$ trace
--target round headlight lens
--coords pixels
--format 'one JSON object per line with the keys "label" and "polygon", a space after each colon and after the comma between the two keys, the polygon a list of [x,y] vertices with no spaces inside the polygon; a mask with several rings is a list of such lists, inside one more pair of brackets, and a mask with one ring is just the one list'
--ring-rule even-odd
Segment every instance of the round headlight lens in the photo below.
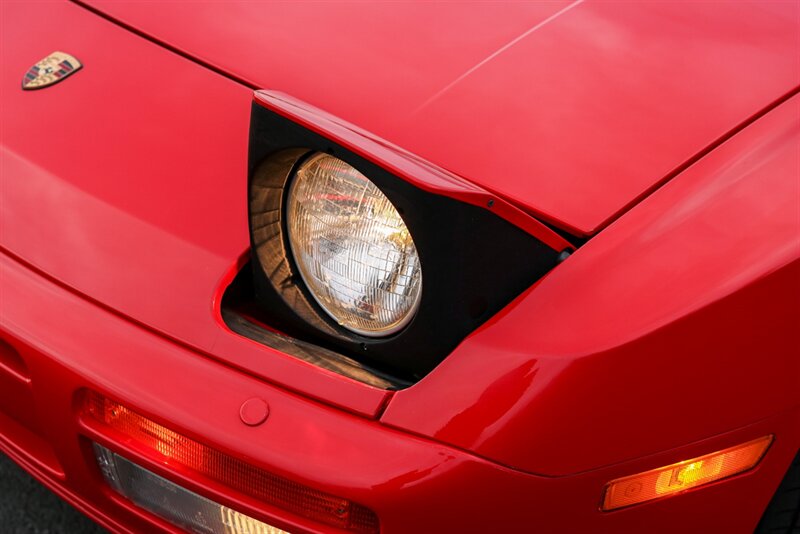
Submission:
{"label": "round headlight lens", "polygon": [[337,323],[358,334],[373,337],[385,336],[401,330],[411,319],[419,306],[422,281],[421,266],[414,242],[398,211],[376,185],[347,163],[327,154],[315,153],[298,168],[288,191],[286,224],[291,250],[303,280],[316,301]]}

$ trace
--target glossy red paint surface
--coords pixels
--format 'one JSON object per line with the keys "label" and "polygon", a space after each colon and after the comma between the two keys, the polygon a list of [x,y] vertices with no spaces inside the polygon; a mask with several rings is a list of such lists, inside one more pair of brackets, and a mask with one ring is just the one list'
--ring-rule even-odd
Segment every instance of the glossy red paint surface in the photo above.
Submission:
{"label": "glossy red paint surface", "polygon": [[[99,307],[45,279],[4,255],[0,255],[0,271],[3,275],[4,304],[0,334],[28,364],[35,416],[25,417],[17,407],[0,412],[0,449],[14,458],[46,484],[115,532],[176,531],[114,495],[105,485],[93,459],[88,440],[96,440],[175,481],[272,524],[298,532],[324,532],[328,530],[261,505],[217,485],[148,461],[129,444],[109,439],[79,420],[82,392],[88,387],[133,407],[150,418],[280,476],[360,502],[378,513],[382,533],[515,530],[531,525],[543,532],[563,532],[566,527],[595,532],[638,532],[643,521],[659,521],[652,531],[710,531],[716,527],[733,533],[751,531],[795,451],[800,437],[800,410],[787,411],[741,429],[656,455],[570,477],[544,478],[500,466],[461,450],[402,432],[295,395],[218,364]],[[699,491],[611,514],[598,511],[602,488],[609,480],[752,439],[770,432],[781,435],[758,470]],[[270,399],[271,411],[268,422],[255,428],[239,421],[240,403],[254,395]],[[735,514],[719,513],[743,494],[748,495]],[[29,302],[47,302],[48,306],[29,306]]]}
{"label": "glossy red paint surface", "polygon": [[[176,430],[284,477],[369,506],[380,518],[382,532],[441,531],[639,532],[645,523],[654,531],[751,532],[800,443],[800,221],[799,96],[791,97],[739,132],[610,225],[458,347],[443,364],[415,386],[394,394],[356,383],[229,332],[218,317],[220,295],[247,258],[246,147],[252,89],[70,3],[2,4],[0,98],[0,447],[49,486],[114,531],[174,530],[110,493],[93,462],[87,439],[96,439],[192,489],[278,526],[302,532],[326,529],[246,499],[220,486],[145,462],[135,451],[89,428],[78,419],[78,400],[85,389],[97,390]],[[397,165],[410,181],[468,201],[503,192],[503,215],[532,232],[547,230],[511,205],[546,214],[588,233],[709,143],[797,86],[797,64],[787,64],[787,52],[798,52],[797,4],[719,6],[666,4],[586,3],[551,17],[567,4],[508,5],[490,17],[473,5],[449,20],[445,4],[430,7],[439,17],[422,17],[410,8],[343,7],[332,20],[326,6],[305,7],[305,39],[280,22],[296,6],[272,6],[274,16],[242,17],[243,4],[224,11],[209,4],[187,12],[177,4],[164,6],[158,21],[133,3],[102,7],[242,78],[251,75],[339,118],[302,110],[294,117],[386,165]],[[773,433],[776,441],[757,470],[697,491],[611,513],[597,510],[606,482]],[[541,125],[558,125],[557,134],[530,152],[528,163],[572,169],[562,181],[523,178],[509,166],[490,182],[487,166],[522,164],[509,137],[529,114],[542,111]],[[52,88],[27,94],[19,89],[20,77],[41,57],[59,48],[78,57],[86,67]],[[401,126],[398,118],[503,44],[548,20]],[[518,114],[511,113],[522,97],[508,77],[524,52],[533,57],[530,78],[539,80]],[[269,417],[257,427],[242,423],[242,404],[254,397],[269,403]],[[322,48],[341,53],[321,62],[334,72],[325,91],[309,66]],[[409,162],[393,147],[376,148],[382,138],[431,161]],[[576,109],[545,107],[561,87]],[[382,39],[393,18],[410,32],[402,39]],[[495,124],[479,132],[473,123],[507,117],[507,132]],[[376,17],[372,25],[345,24],[362,10]],[[453,113],[472,104],[469,128]],[[189,29],[217,45],[200,50]],[[250,56],[244,47],[267,44],[274,49]],[[435,59],[460,44],[450,63]],[[473,105],[486,90],[498,100]],[[618,35],[601,50],[595,39]],[[555,138],[572,152],[554,150]]]}
{"label": "glossy red paint surface", "polygon": [[455,9],[451,3],[347,3],[171,2],[158,5],[134,1],[88,0],[103,12],[249,83],[253,87],[281,91],[361,127],[562,226],[584,234],[594,233],[689,159],[800,83],[798,19],[800,7],[797,2],[566,2],[472,3]]}
{"label": "glossy red paint surface", "polygon": [[800,342],[797,337],[800,297],[800,96],[796,96],[721,146],[588,243],[464,342],[433,372],[416,385],[396,394],[381,421],[469,449],[521,470],[552,475],[576,473],[678,445],[758,420],[800,403]]}
{"label": "glossy red paint surface", "polygon": [[[241,267],[249,246],[246,206],[247,140],[252,91],[125,31],[73,4],[61,3],[41,5],[36,14],[43,36],[33,40],[25,26],[15,21],[28,17],[31,7],[23,3],[5,5],[2,32],[5,68],[0,70],[2,93],[2,198],[0,246],[68,286],[134,320],[230,364],[267,379],[362,414],[373,416],[384,403],[388,393],[339,377],[232,333],[221,320],[218,309],[223,290]],[[87,66],[69,79],[44,91],[24,92],[16,89],[28,66],[56,48],[69,50]],[[113,98],[100,97],[113,87]],[[124,56],[126,64],[124,73],[119,60]]]}

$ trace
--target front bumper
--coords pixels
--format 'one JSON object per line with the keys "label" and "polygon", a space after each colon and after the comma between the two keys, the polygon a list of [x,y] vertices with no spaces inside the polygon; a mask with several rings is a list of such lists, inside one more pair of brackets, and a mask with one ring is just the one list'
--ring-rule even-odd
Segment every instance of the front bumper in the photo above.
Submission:
{"label": "front bumper", "polygon": [[[59,285],[6,254],[0,255],[3,303],[0,324],[6,364],[16,355],[16,373],[8,372],[9,364],[0,369],[0,448],[50,488],[110,530],[139,532],[173,528],[113,493],[104,482],[91,452],[90,438],[128,455],[133,460],[210,498],[279,527],[294,531],[330,530],[298,517],[252,505],[224,487],[205,485],[181,477],[89,429],[80,420],[78,398],[84,390],[93,390],[114,398],[179,431],[274,474],[366,505],[379,515],[381,532],[515,530],[532,527],[539,531],[636,532],[646,523],[649,531],[706,531],[747,532],[753,529],[795,451],[790,448],[798,413],[784,413],[741,430],[681,449],[567,477],[541,477],[515,471],[454,448],[387,428],[378,422],[311,401],[220,364],[172,342]],[[690,493],[611,513],[598,511],[603,485],[610,480],[702,451],[714,450],[758,433],[775,433],[778,438],[761,465],[753,471]],[[259,396],[270,404],[270,416],[262,426],[243,425],[238,414],[243,400]]]}

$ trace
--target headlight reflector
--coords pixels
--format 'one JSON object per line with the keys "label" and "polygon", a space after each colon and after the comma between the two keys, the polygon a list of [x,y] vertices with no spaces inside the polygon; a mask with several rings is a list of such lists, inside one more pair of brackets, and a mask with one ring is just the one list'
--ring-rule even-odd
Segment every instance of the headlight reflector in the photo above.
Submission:
{"label": "headlight reflector", "polygon": [[410,322],[420,304],[422,281],[420,260],[411,235],[397,209],[375,184],[354,168],[343,161],[324,153],[315,153],[299,166],[293,178],[287,195],[286,222],[289,245],[301,276],[311,294],[324,311],[340,325],[358,334],[371,337],[385,336],[397,332]]}

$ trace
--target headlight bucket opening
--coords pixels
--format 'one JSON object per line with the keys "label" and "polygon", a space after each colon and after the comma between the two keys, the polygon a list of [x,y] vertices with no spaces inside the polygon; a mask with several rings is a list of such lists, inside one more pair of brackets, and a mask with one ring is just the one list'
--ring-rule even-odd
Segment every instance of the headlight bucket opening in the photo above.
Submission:
{"label": "headlight bucket opening", "polygon": [[[386,158],[390,145],[377,145],[374,137],[359,138],[357,129],[347,129],[349,140],[343,145],[323,133],[332,125],[320,119],[320,127],[309,128],[255,100],[252,107],[249,159],[249,217],[251,236],[252,292],[260,316],[253,316],[272,329],[341,354],[401,382],[414,383],[431,371],[465,338],[557,264],[558,251],[525,230],[498,215],[493,208],[468,202],[416,185],[420,180],[408,179],[398,161],[412,156],[399,151]],[[388,199],[413,238],[423,278],[414,312],[394,331],[383,331],[373,337],[343,327],[319,304],[305,285],[286,236],[286,194],[298,167],[319,152],[337,158],[366,177]],[[416,173],[432,173],[423,179],[441,179],[434,167],[414,158]]]}

